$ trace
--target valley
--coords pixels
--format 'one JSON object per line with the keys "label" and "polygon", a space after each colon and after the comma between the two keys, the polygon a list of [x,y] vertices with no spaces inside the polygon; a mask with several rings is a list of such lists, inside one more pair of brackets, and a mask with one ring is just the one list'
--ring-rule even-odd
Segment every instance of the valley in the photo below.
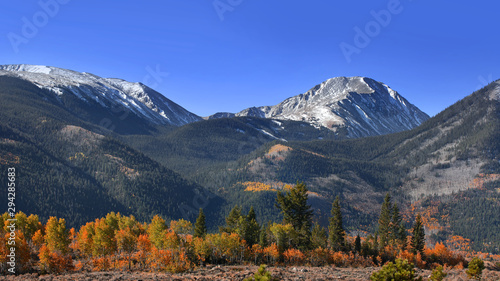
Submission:
{"label": "valley", "polygon": [[[352,239],[360,234],[366,244],[378,230],[382,203],[388,193],[400,209],[403,227],[409,233],[418,215],[422,215],[427,245],[432,246],[444,243],[449,247],[459,238],[467,242],[470,251],[499,254],[500,171],[500,82],[496,81],[464,98],[431,118],[383,83],[365,77],[333,78],[319,84],[306,93],[292,97],[275,106],[249,108],[238,113],[221,113],[205,118],[196,115],[144,85],[51,67],[23,65],[0,66],[0,161],[2,168],[15,165],[23,192],[18,195],[19,209],[28,214],[37,214],[42,222],[54,217],[65,218],[68,228],[79,228],[116,213],[142,223],[134,237],[148,230],[147,223],[160,216],[165,223],[183,221],[194,224],[201,209],[205,213],[207,230],[214,235],[238,205],[242,218],[253,209],[258,228],[269,228],[283,220],[283,214],[276,206],[278,195],[289,192],[302,183],[307,187],[307,200],[312,212],[311,223],[317,223],[317,229],[326,229],[331,219],[332,202],[338,197],[341,201],[345,233]],[[363,260],[363,264],[379,264],[378,260]],[[1,174],[0,181],[6,181],[6,175]],[[115,231],[124,230],[115,225]]]}

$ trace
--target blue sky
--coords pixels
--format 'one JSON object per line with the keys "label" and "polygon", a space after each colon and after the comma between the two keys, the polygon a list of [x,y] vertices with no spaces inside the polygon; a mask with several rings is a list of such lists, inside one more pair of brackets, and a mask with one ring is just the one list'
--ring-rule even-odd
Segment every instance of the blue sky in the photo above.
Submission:
{"label": "blue sky", "polygon": [[42,64],[88,72],[105,77],[115,77],[148,84],[172,100],[198,115],[205,116],[220,111],[236,112],[251,106],[274,105],[289,97],[302,93],[325,80],[337,76],[367,76],[387,84],[430,115],[434,115],[487,83],[500,78],[500,43],[498,13],[500,3],[496,1],[427,1],[423,0],[343,1],[310,0],[306,1],[210,0],[104,1],[53,0],[27,1],[1,1],[0,6],[0,64]]}

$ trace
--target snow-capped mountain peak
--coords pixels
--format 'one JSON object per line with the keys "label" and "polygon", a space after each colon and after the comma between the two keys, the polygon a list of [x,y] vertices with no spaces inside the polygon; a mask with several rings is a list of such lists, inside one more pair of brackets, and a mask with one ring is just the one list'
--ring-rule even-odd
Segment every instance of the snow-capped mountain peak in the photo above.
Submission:
{"label": "snow-capped mountain peak", "polygon": [[358,77],[338,77],[329,79],[311,89],[305,93],[289,98],[277,105],[273,106],[254,107],[246,109],[236,114],[236,116],[250,116],[288,120],[305,121],[316,126],[323,126],[335,131],[341,128],[347,129],[347,137],[360,137],[385,134],[411,129],[419,125],[430,117],[410,103],[387,85],[369,78],[356,76]]}
{"label": "snow-capped mountain peak", "polygon": [[104,107],[123,107],[129,109],[137,115],[150,121],[156,124],[169,124],[178,126],[201,120],[200,117],[188,111],[154,90],[141,83],[136,83],[114,78],[102,78],[94,74],[41,65],[30,65],[21,64],[17,65],[4,65],[0,66],[0,75],[6,75],[18,77],[31,82],[40,88],[51,90],[58,95],[71,94],[86,102],[94,101]]}

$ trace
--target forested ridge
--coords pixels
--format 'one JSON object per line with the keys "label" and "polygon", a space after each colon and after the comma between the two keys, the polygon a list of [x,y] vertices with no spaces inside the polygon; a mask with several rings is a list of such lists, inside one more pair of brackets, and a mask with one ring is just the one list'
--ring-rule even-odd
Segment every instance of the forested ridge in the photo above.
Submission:
{"label": "forested ridge", "polygon": [[[341,207],[344,203],[338,196],[331,206],[328,229],[313,223],[312,209],[307,203],[307,187],[302,183],[298,183],[286,192],[279,192],[276,201],[276,208],[283,214],[283,221],[261,224],[253,208],[246,213],[236,205],[225,218],[225,224],[219,227],[219,231],[209,232],[206,227],[206,217],[201,208],[195,223],[182,219],[168,221],[160,216],[155,216],[148,222],[140,222],[133,215],[128,216],[113,212],[89,222],[78,228],[69,228],[64,218],[50,217],[45,223],[36,215],[27,215],[21,212],[12,216],[15,220],[15,230],[12,229],[11,214],[6,213],[0,216],[3,225],[0,238],[0,270],[4,273],[8,271],[7,254],[13,250],[6,247],[9,237],[15,236],[16,274],[37,270],[41,273],[60,273],[76,271],[136,270],[145,271],[185,272],[206,264],[234,264],[303,265],[318,266],[331,265],[339,267],[366,267],[404,261],[412,267],[437,269],[440,265],[448,269],[462,269],[468,266],[471,257],[478,256],[485,260],[500,263],[500,256],[469,251],[467,240],[458,237],[443,243],[426,243],[426,236],[423,230],[423,219],[420,213],[413,214],[415,218],[407,228],[397,205],[387,193],[384,199],[375,232],[352,236],[345,232]],[[372,278],[385,273],[373,272]]]}
{"label": "forested ridge", "polygon": [[[81,227],[93,221],[94,232],[100,218],[111,216],[108,220],[133,220],[136,228],[127,241],[137,240],[148,232],[152,218],[166,220],[161,227],[183,250],[159,246],[145,257],[141,266],[159,269],[163,265],[145,264],[168,252],[174,260],[184,260],[186,269],[205,261],[213,263],[236,263],[246,261],[273,263],[303,263],[307,260],[320,260],[324,263],[334,263],[335,256],[350,260],[346,264],[380,264],[379,257],[385,261],[395,261],[396,257],[405,257],[418,263],[417,255],[403,256],[404,250],[386,250],[386,239],[379,237],[378,220],[385,193],[390,192],[403,218],[400,224],[408,237],[419,213],[429,246],[441,245],[465,255],[473,250],[499,254],[499,223],[495,214],[499,212],[498,179],[500,172],[500,106],[498,100],[490,98],[491,85],[458,102],[413,130],[389,135],[350,140],[343,139],[342,131],[334,133],[326,129],[318,130],[301,122],[270,120],[244,117],[201,121],[178,128],[151,125],[129,113],[112,109],[106,112],[93,110],[92,104],[85,104],[74,97],[60,96],[19,79],[0,77],[0,97],[2,101],[0,113],[0,158],[3,171],[12,166],[16,168],[18,185],[22,187],[16,198],[17,209],[38,215],[41,223],[53,216],[64,219],[66,229],[75,228],[74,234],[81,232]],[[299,181],[308,185],[306,201],[311,207],[310,223],[299,227],[288,221],[286,214],[274,207],[279,199],[280,208],[287,204],[280,195]],[[113,222],[101,223],[107,230],[112,247],[104,254],[95,254],[93,240],[85,258],[71,247],[71,255],[81,260],[84,268],[92,268],[98,263],[124,262],[116,234],[126,230]],[[346,245],[332,247],[326,231],[332,220],[331,207],[337,196],[341,202],[342,226],[346,239]],[[200,207],[204,210],[205,226],[212,240],[196,239],[170,229],[166,222],[184,219],[190,235],[195,235],[194,223]],[[239,257],[230,258],[215,245],[236,243]],[[49,269],[52,256],[56,260],[66,252],[49,250],[43,252]],[[233,214],[233,225],[221,226],[227,214]],[[258,223],[259,235],[247,236],[247,227],[257,229]],[[192,253],[198,245],[211,254]],[[42,236],[46,225],[37,224]],[[2,172],[0,180],[5,183],[8,177]],[[31,247],[30,236],[26,233],[25,240]],[[131,255],[141,252],[135,247]],[[275,133],[273,138],[263,131]]]}
{"label": "forested ridge", "polygon": [[[16,167],[18,185],[23,188],[17,194],[16,200],[18,209],[36,213],[45,220],[54,215],[67,218],[68,225],[76,227],[90,220],[113,211],[128,215],[133,214],[141,220],[146,220],[158,213],[168,218],[179,218],[184,215],[196,215],[197,208],[201,206],[212,212],[217,212],[215,207],[224,200],[210,193],[200,186],[185,179],[139,152],[110,137],[94,132],[99,131],[94,124],[85,122],[77,113],[71,113],[63,106],[58,106],[59,102],[47,102],[55,95],[18,79],[1,77],[9,87],[0,88],[0,97],[5,101],[0,112],[0,153],[2,170],[12,167]],[[204,199],[211,198],[197,206],[192,201],[198,194],[202,194]],[[7,175],[1,172],[0,179],[2,183],[7,183]],[[2,192],[2,199],[6,200],[7,194]]]}

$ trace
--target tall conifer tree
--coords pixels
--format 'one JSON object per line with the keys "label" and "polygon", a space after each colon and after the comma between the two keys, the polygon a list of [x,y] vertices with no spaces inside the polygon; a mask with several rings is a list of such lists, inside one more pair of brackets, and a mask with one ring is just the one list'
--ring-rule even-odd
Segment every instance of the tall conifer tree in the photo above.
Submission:
{"label": "tall conifer tree", "polygon": [[418,214],[414,225],[412,231],[411,245],[415,254],[418,252],[423,253],[424,248],[425,244],[425,233],[424,228],[420,214]]}
{"label": "tall conifer tree", "polygon": [[308,194],[306,185],[303,183],[298,183],[288,192],[278,192],[275,206],[280,209],[283,216],[283,222],[286,224],[291,223],[295,231],[299,234],[294,246],[296,246],[302,249],[306,249],[310,248],[310,242],[313,212],[310,205],[307,204]]}
{"label": "tall conifer tree", "polygon": [[345,232],[343,226],[341,210],[340,205],[340,200],[338,195],[332,205],[330,221],[329,228],[329,237],[330,247],[335,251],[343,251],[345,248]]}
{"label": "tall conifer tree", "polygon": [[199,214],[194,226],[194,237],[203,237],[205,236],[207,232],[206,223],[206,219],[202,208],[199,209]]}
{"label": "tall conifer tree", "polygon": [[381,210],[379,218],[378,236],[380,240],[379,245],[380,249],[383,249],[387,244],[390,238],[391,222],[392,218],[392,214],[393,208],[391,202],[391,197],[389,193],[387,193],[384,199]]}

